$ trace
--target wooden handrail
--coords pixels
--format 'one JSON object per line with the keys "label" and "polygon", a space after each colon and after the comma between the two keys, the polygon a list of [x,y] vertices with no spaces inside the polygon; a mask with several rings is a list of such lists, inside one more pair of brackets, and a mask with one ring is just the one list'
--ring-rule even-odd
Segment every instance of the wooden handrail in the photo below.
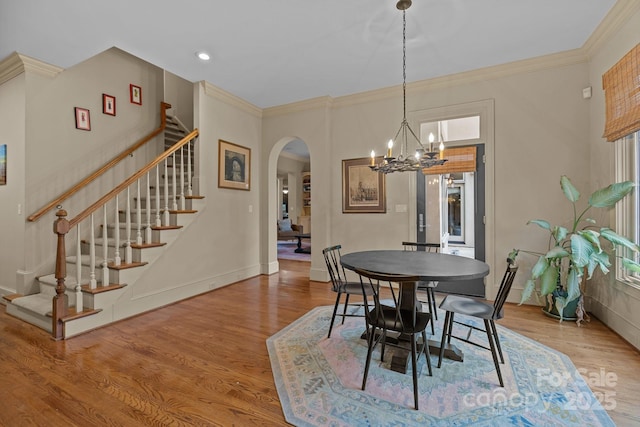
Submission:
{"label": "wooden handrail", "polygon": [[161,123],[159,127],[133,145],[122,152],[107,163],[67,191],[43,207],[27,218],[27,220],[32,222],[37,220],[49,211],[60,204],[63,201],[67,199],[92,182],[146,143],[151,140],[164,131],[166,124],[166,110],[172,105],[161,101],[160,106]]}
{"label": "wooden handrail", "polygon": [[200,134],[197,128],[195,129],[154,160],[127,179],[86,209],[69,221],[71,229],[94,212],[143,176],[154,167],[167,158],[180,148],[188,143]]}

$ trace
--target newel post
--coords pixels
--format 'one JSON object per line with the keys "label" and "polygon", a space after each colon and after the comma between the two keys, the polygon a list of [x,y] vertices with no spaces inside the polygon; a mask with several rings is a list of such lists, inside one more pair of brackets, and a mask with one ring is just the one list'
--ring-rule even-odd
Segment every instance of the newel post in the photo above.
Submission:
{"label": "newel post", "polygon": [[66,219],[67,213],[64,209],[59,209],[56,214],[58,218],[54,223],[53,232],[58,235],[57,242],[57,246],[55,272],[55,277],[57,281],[56,289],[56,294],[53,298],[52,330],[54,339],[58,340],[64,338],[64,333],[62,320],[67,314],[67,299],[65,281],[66,271],[65,235],[70,231],[70,222]]}

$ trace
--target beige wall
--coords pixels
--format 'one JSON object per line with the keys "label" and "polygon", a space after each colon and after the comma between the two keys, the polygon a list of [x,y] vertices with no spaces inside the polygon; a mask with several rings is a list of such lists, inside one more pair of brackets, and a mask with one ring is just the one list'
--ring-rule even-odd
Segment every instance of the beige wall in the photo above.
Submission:
{"label": "beige wall", "polygon": [[[407,87],[407,107],[409,116],[431,109],[492,99],[495,106],[493,169],[487,171],[495,182],[494,197],[488,201],[487,211],[494,228],[488,229],[487,248],[496,248],[486,254],[493,274],[488,279],[488,295],[501,276],[505,255],[513,248],[528,245],[546,245],[545,237],[526,225],[527,220],[539,217],[562,222],[570,211],[561,211],[563,197],[558,184],[561,173],[569,175],[579,187],[589,184],[588,160],[589,104],[582,97],[582,87],[589,85],[587,62],[562,59],[556,66],[539,69],[528,67],[516,73],[487,73],[481,80],[476,77],[460,78],[461,84],[420,83]],[[385,96],[372,96],[368,94],[335,100],[329,118],[323,115],[323,104],[305,112],[306,117],[316,117],[304,126],[299,113],[278,108],[265,113],[263,141],[267,150],[284,135],[298,135],[329,126],[331,139],[302,138],[310,147],[314,183],[324,183],[313,187],[314,225],[313,247],[318,249],[341,242],[345,252],[382,248],[400,248],[400,241],[413,238],[414,226],[410,212],[397,212],[397,206],[415,206],[415,188],[411,174],[391,174],[386,177],[387,193],[387,214],[342,214],[341,160],[368,156],[372,149],[381,150],[388,139],[394,135],[401,121],[401,87]],[[521,273],[512,296],[513,301],[518,300],[526,275]],[[315,198],[327,199],[323,214],[317,211]],[[320,218],[324,224],[326,233],[321,233],[316,239],[316,223]],[[523,271],[532,265],[534,260],[522,259]]]}
{"label": "beige wall", "polygon": [[17,292],[17,280],[23,278],[16,272],[24,270],[25,248],[24,242],[25,220],[25,194],[24,187],[25,141],[25,101],[24,97],[25,83],[25,75],[21,74],[0,86],[0,116],[3,124],[0,133],[0,145],[7,145],[7,184],[0,187],[0,233],[3,242],[0,246],[0,295],[5,294]]}
{"label": "beige wall", "polygon": [[[595,47],[589,66],[590,79],[593,90],[593,97],[590,102],[590,163],[591,177],[590,186],[594,190],[615,181],[614,156],[614,144],[605,141],[602,137],[604,127],[605,107],[601,76],[630,50],[640,42],[640,7],[635,6],[635,11],[627,15],[628,21],[604,43]],[[587,308],[634,346],[640,349],[640,289],[617,282],[613,273],[593,280],[589,284],[588,292],[592,297]],[[616,220],[612,213],[610,217],[612,223]]]}

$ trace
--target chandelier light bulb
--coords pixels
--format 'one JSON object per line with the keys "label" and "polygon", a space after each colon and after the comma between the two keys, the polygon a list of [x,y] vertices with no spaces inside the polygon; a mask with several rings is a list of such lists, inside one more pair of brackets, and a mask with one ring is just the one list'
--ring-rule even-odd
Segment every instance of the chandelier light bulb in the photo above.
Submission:
{"label": "chandelier light bulb", "polygon": [[371,152],[371,164],[369,165],[374,166],[375,164],[375,152],[373,149]]}
{"label": "chandelier light bulb", "polygon": [[388,145],[387,156],[389,158],[393,157],[392,156],[393,140],[390,139],[387,145]]}

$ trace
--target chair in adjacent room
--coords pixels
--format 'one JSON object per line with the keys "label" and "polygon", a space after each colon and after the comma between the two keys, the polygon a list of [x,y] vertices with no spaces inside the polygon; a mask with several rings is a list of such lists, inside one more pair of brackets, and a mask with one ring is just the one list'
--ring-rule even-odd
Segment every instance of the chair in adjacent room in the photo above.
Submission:
{"label": "chair in adjacent room", "polygon": [[[438,281],[420,281],[418,284],[418,291],[426,292],[427,298],[428,311],[431,313],[434,320],[438,320],[437,313],[437,309],[434,288],[438,286]],[[403,241],[402,244],[405,251],[410,251],[423,250],[430,252],[439,253],[441,246],[439,243],[411,242]],[[433,321],[431,324],[432,335],[435,334]]]}
{"label": "chair in adjacent room", "polygon": [[[446,311],[438,364],[440,368],[445,348],[445,341],[450,344],[452,337],[487,350],[491,351],[500,386],[505,387],[500,369],[500,363],[504,364],[504,359],[496,326],[494,321],[503,318],[503,306],[507,298],[514,280],[518,267],[513,259],[507,257],[507,267],[494,302],[458,295],[447,295],[440,305],[440,308]],[[484,329],[473,324],[469,321],[455,321],[453,317],[457,314],[483,320]],[[488,346],[470,340],[473,331],[480,331],[486,333]],[[468,328],[466,337],[462,337],[453,335],[453,323]]]}
{"label": "chair in adjacent room", "polygon": [[[373,351],[377,344],[381,342],[381,360],[384,360],[384,353],[388,330],[409,337],[411,346],[410,354],[412,365],[414,401],[415,409],[418,410],[418,378],[417,361],[421,353],[425,354],[429,375],[432,376],[432,369],[428,342],[425,331],[428,324],[431,320],[431,313],[419,311],[417,306],[416,289],[419,278],[415,276],[381,274],[363,270],[354,270],[360,277],[368,327],[368,348],[362,385],[362,391],[365,388]],[[387,283],[392,299],[392,303],[381,302],[380,291],[388,287],[382,284]],[[415,335],[421,335],[422,343],[419,348]],[[373,293],[370,298],[366,293],[367,289],[372,289]]]}
{"label": "chair in adjacent room", "polygon": [[[327,338],[330,338],[336,316],[341,316],[343,324],[346,317],[364,317],[364,312],[362,312],[363,305],[361,302],[349,304],[350,295],[356,295],[359,299],[362,294],[362,287],[360,281],[347,281],[345,270],[341,263],[341,245],[334,245],[323,250],[323,254],[332,284],[332,290],[337,293],[335,304],[331,320]],[[338,308],[341,301],[342,295],[345,295],[344,307],[342,313],[338,313]],[[353,312],[346,312],[349,306],[358,310]],[[373,290],[367,290],[368,295],[372,294]]]}

